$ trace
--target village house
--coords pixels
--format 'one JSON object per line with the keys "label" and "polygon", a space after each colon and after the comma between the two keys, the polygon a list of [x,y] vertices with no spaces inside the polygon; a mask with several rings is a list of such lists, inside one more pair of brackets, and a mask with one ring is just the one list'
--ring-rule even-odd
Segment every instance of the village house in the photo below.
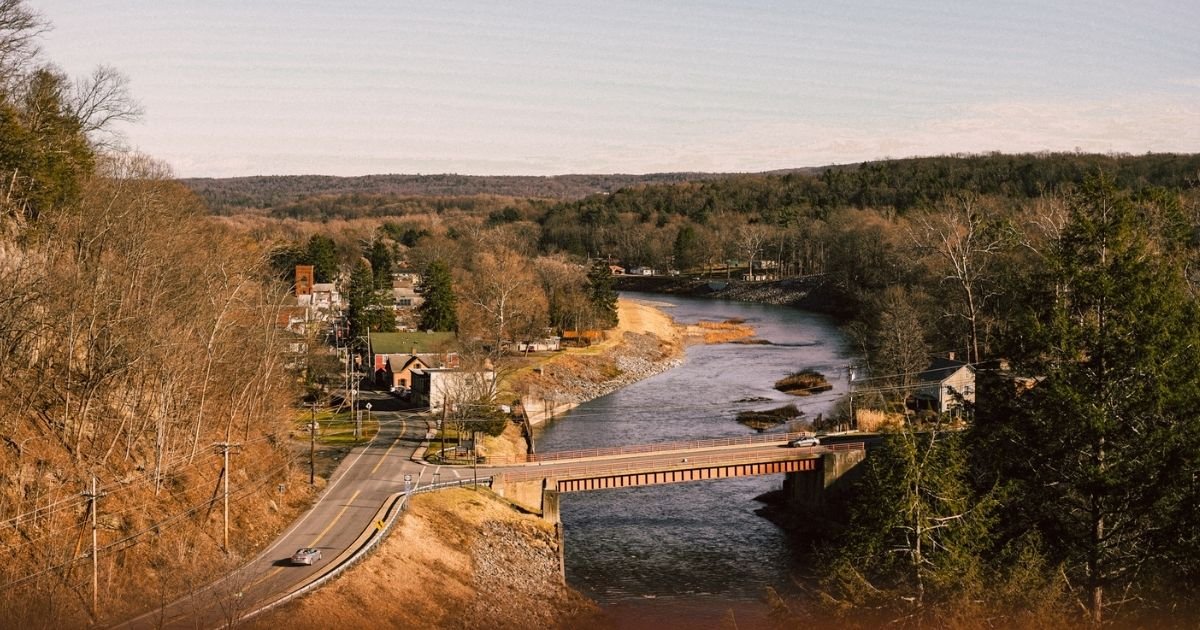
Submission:
{"label": "village house", "polygon": [[419,293],[417,288],[418,282],[413,278],[407,274],[402,277],[394,277],[392,283],[393,307],[399,311],[411,310],[418,307],[423,303],[424,299]]}
{"label": "village house", "polygon": [[413,371],[412,402],[419,407],[427,407],[432,411],[440,411],[449,401],[452,405],[456,401],[475,401],[494,398],[495,372],[489,369],[473,371],[456,368],[431,368]]}
{"label": "village house", "polygon": [[524,353],[527,352],[548,352],[559,351],[561,348],[561,338],[557,336],[549,336],[544,338],[527,341],[518,342],[516,347],[518,352]]}
{"label": "village house", "polygon": [[975,372],[972,366],[965,362],[956,360],[952,352],[948,358],[934,358],[926,369],[918,374],[916,387],[911,398],[917,409],[925,409],[935,411],[941,414],[960,412],[964,403],[975,403]]}
{"label": "village house", "polygon": [[458,366],[457,342],[454,333],[403,332],[399,333],[372,333],[370,337],[373,377],[377,385],[393,388],[412,388],[412,371],[433,368],[452,368]]}

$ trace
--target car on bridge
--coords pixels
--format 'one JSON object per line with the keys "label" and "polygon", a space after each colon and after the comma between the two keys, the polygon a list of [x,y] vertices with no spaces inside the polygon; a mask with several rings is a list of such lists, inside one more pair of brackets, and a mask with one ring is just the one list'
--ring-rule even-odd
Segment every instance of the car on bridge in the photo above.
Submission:
{"label": "car on bridge", "polygon": [[320,549],[312,548],[301,548],[296,551],[291,558],[292,565],[312,565],[318,562],[322,559],[322,553]]}
{"label": "car on bridge", "polygon": [[794,448],[797,447],[813,447],[821,445],[818,437],[814,436],[804,436],[791,440],[785,446]]}

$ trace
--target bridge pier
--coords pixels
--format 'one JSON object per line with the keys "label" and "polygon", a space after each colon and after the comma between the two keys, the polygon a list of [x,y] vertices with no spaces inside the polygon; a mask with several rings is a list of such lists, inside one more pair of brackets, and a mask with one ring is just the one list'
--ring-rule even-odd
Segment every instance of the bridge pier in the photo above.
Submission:
{"label": "bridge pier", "polygon": [[784,494],[789,503],[811,510],[820,510],[824,508],[828,499],[832,496],[844,491],[854,477],[853,472],[856,466],[864,460],[866,455],[864,449],[823,453],[815,470],[785,473],[783,487]]}

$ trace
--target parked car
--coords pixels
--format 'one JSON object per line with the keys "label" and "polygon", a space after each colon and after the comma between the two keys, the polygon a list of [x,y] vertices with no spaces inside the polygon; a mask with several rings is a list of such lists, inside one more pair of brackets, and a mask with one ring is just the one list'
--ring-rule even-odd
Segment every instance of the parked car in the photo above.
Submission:
{"label": "parked car", "polygon": [[787,447],[812,447],[820,445],[820,439],[814,436],[804,436],[792,440],[787,443]]}
{"label": "parked car", "polygon": [[292,564],[299,565],[312,565],[318,562],[322,559],[322,553],[320,549],[312,548],[300,548],[295,552],[291,558]]}

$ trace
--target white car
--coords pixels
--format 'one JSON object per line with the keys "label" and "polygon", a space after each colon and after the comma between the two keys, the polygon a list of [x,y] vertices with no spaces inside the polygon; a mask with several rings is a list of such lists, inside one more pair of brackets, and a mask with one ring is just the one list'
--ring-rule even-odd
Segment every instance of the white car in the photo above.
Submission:
{"label": "white car", "polygon": [[296,551],[291,558],[292,565],[312,565],[318,562],[322,559],[322,553],[320,549],[312,548],[301,548]]}
{"label": "white car", "polygon": [[814,447],[820,445],[820,439],[814,436],[804,436],[792,440],[787,443],[787,447]]}

